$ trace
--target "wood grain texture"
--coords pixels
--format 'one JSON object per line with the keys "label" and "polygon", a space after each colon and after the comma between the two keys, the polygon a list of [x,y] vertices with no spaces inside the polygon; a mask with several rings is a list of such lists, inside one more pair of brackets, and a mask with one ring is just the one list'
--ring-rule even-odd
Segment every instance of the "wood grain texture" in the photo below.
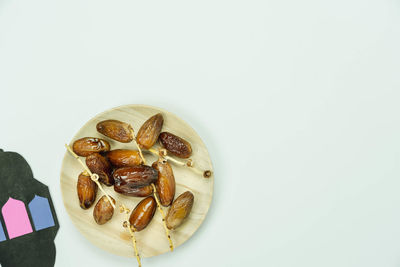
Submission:
{"label": "wood grain texture", "polygon": [[[82,169],[76,159],[66,152],[63,161],[60,181],[62,194],[65,207],[72,221],[82,234],[95,245],[114,254],[127,257],[134,257],[134,252],[128,231],[121,226],[126,216],[119,213],[119,210],[115,210],[113,218],[107,223],[103,225],[97,225],[93,218],[93,206],[87,210],[80,209],[76,188],[77,179]],[[88,136],[102,138],[110,142],[112,149],[136,149],[133,143],[124,144],[107,138],[96,131],[96,124],[102,120],[111,119],[120,120],[131,124],[136,133],[145,120],[160,111],[164,118],[164,125],[162,130],[171,132],[185,139],[191,143],[193,150],[192,158],[199,169],[212,169],[212,164],[207,149],[198,134],[187,124],[177,116],[167,111],[154,107],[142,105],[128,105],[112,109],[98,115],[83,126],[74,137],[70,145],[77,139]],[[176,178],[176,191],[175,198],[189,189],[195,196],[192,212],[183,225],[171,232],[171,237],[176,249],[194,234],[205,218],[212,200],[214,177],[206,179],[187,168],[178,166],[171,163]],[[137,243],[141,257],[152,257],[169,251],[169,244],[164,231],[160,213],[157,211],[152,221],[143,231],[136,233]],[[143,198],[124,196],[115,192],[112,187],[102,187],[114,197],[117,203],[124,203],[131,211]],[[147,165],[151,165],[157,158],[151,154],[145,151]],[[96,199],[96,204],[101,195],[100,190]],[[163,207],[165,214],[169,210]],[[155,147],[159,146],[157,142]]]}

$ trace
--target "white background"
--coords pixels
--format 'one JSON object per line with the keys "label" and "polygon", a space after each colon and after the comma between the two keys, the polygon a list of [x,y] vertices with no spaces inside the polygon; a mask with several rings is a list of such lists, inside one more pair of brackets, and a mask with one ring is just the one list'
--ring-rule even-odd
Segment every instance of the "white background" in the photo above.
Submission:
{"label": "white background", "polygon": [[118,105],[137,103],[155,105],[176,113],[194,127],[208,147],[215,169],[215,188],[212,206],[205,222],[196,234],[174,253],[142,260],[144,266],[189,266],[360,267],[385,267],[400,266],[400,4],[399,0],[346,0],[328,1],[306,0],[259,0],[146,1],[124,0],[114,1],[94,0],[0,0],[0,147],[8,151],[17,151],[29,161],[36,178],[49,185],[61,225],[56,241],[57,255],[56,266],[136,266],[136,261],[105,253],[85,240],[74,227],[63,206],[59,184],[59,176],[64,147],[83,124],[98,113]]}

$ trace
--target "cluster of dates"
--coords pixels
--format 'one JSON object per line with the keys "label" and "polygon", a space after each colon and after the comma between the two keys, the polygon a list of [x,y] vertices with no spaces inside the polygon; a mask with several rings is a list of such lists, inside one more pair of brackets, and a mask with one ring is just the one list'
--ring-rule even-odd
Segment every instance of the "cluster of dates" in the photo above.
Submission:
{"label": "cluster of dates", "polygon": [[[141,231],[149,224],[156,210],[157,203],[154,197],[158,197],[161,204],[166,207],[171,206],[166,217],[166,226],[171,230],[177,228],[189,214],[193,205],[194,197],[191,192],[187,191],[174,200],[175,194],[175,180],[172,168],[162,156],[150,166],[144,164],[144,159],[140,150],[116,149],[112,151],[109,142],[103,139],[91,137],[85,137],[74,141],[72,149],[79,156],[86,157],[86,165],[92,173],[97,174],[100,182],[107,186],[113,186],[116,193],[136,197],[146,197],[135,207],[128,220],[133,231]],[[158,113],[150,118],[142,125],[135,138],[131,125],[117,120],[107,120],[99,122],[96,127],[98,132],[114,140],[124,143],[129,143],[135,140],[141,149],[149,149],[158,141],[171,154],[181,158],[189,158],[192,152],[191,145],[185,140],[169,132],[161,132],[164,120],[162,114]],[[87,172],[82,172],[79,176],[77,184],[78,196],[81,208],[86,209],[90,208],[95,201],[98,187]],[[115,200],[104,195],[99,199],[92,213],[97,224],[104,224],[112,218],[114,211],[113,205],[110,204],[110,198],[115,204]],[[153,192],[154,184],[158,195]]]}

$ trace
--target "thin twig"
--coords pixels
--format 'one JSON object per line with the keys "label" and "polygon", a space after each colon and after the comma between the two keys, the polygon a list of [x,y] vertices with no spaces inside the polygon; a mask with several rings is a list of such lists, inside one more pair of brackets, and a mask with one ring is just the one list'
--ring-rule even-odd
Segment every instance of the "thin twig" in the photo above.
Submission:
{"label": "thin twig", "polygon": [[107,197],[110,203],[113,207],[115,210],[115,205],[110,196],[106,193],[102,187],[102,186],[98,180],[99,178],[98,174],[92,173],[88,167],[83,162],[79,157],[71,148],[69,145],[65,144],[65,146],[70,153],[74,156],[83,167],[88,174],[90,175],[92,181],[93,180],[95,182],[100,189],[103,194]]}
{"label": "thin twig", "polygon": [[170,244],[170,250],[173,251],[174,249],[174,247],[171,239],[170,236],[169,230],[166,225],[165,215],[162,208],[161,209],[161,205],[157,195],[157,191],[155,186],[153,183],[151,184],[153,188],[153,193],[157,203],[157,206],[159,210],[162,217],[162,221],[164,226],[166,235],[168,240]]}
{"label": "thin twig", "polygon": [[146,160],[144,156],[143,155],[142,151],[136,140],[133,128],[131,128],[131,132],[133,137],[133,141],[135,144],[139,152],[141,158],[143,162],[143,164],[146,164]]}
{"label": "thin twig", "polygon": [[[138,266],[141,267],[141,262],[137,247],[136,243],[137,243],[134,232],[137,230],[130,224],[129,220],[129,216],[130,210],[125,207],[125,205],[121,204],[120,207],[120,211],[121,213],[125,213],[126,217],[126,221],[124,221],[123,226],[123,227],[128,228],[129,233],[130,233],[134,249],[136,258],[138,263]],[[133,227],[133,232],[132,230]]]}
{"label": "thin twig", "polygon": [[203,171],[195,167],[193,162],[192,159],[189,159],[185,162],[180,161],[167,155],[167,151],[165,149],[161,149],[158,151],[152,148],[151,147],[148,151],[157,156],[159,156],[178,165],[185,167],[189,167],[190,169],[206,178],[210,178],[212,174],[213,173],[209,170],[207,170]]}

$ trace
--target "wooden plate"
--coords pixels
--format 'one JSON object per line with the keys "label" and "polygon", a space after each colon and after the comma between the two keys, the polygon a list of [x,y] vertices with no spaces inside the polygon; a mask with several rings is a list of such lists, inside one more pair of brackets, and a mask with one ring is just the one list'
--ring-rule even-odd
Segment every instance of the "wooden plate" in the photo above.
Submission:
{"label": "wooden plate", "polygon": [[[121,226],[126,216],[119,213],[119,210],[115,210],[112,220],[103,225],[97,225],[93,218],[93,206],[88,210],[80,209],[76,188],[78,175],[83,171],[82,167],[67,151],[63,160],[60,182],[62,194],[65,207],[72,221],[82,234],[95,245],[114,254],[127,257],[134,257],[134,252],[128,231]],[[96,131],[96,124],[102,120],[111,119],[119,120],[132,124],[136,134],[143,122],[155,114],[161,112],[164,118],[164,123],[162,131],[169,131],[185,139],[191,143],[193,151],[192,158],[198,168],[212,170],[212,164],[207,149],[198,134],[186,123],[174,114],[156,107],[141,105],[127,105],[112,109],[98,115],[83,126],[74,137],[70,145],[77,139],[88,136],[102,138],[109,141],[112,149],[124,148],[131,149],[137,149],[133,143],[123,144],[105,137]],[[211,203],[213,190],[214,177],[207,179],[187,168],[178,166],[171,163],[176,181],[176,197],[189,189],[194,195],[194,205],[188,218],[179,228],[171,232],[171,238],[176,248],[190,238],[197,230],[205,218]],[[158,210],[147,228],[136,234],[139,252],[142,257],[149,257],[158,255],[169,251],[169,244],[163,226],[161,217]],[[118,203],[123,203],[132,210],[142,198],[124,196],[115,192],[112,187],[103,186],[107,193],[111,194]],[[153,163],[157,158],[149,153],[144,153],[148,164]],[[96,204],[101,195],[100,189],[97,195]],[[167,207],[163,211],[167,213]]]}

